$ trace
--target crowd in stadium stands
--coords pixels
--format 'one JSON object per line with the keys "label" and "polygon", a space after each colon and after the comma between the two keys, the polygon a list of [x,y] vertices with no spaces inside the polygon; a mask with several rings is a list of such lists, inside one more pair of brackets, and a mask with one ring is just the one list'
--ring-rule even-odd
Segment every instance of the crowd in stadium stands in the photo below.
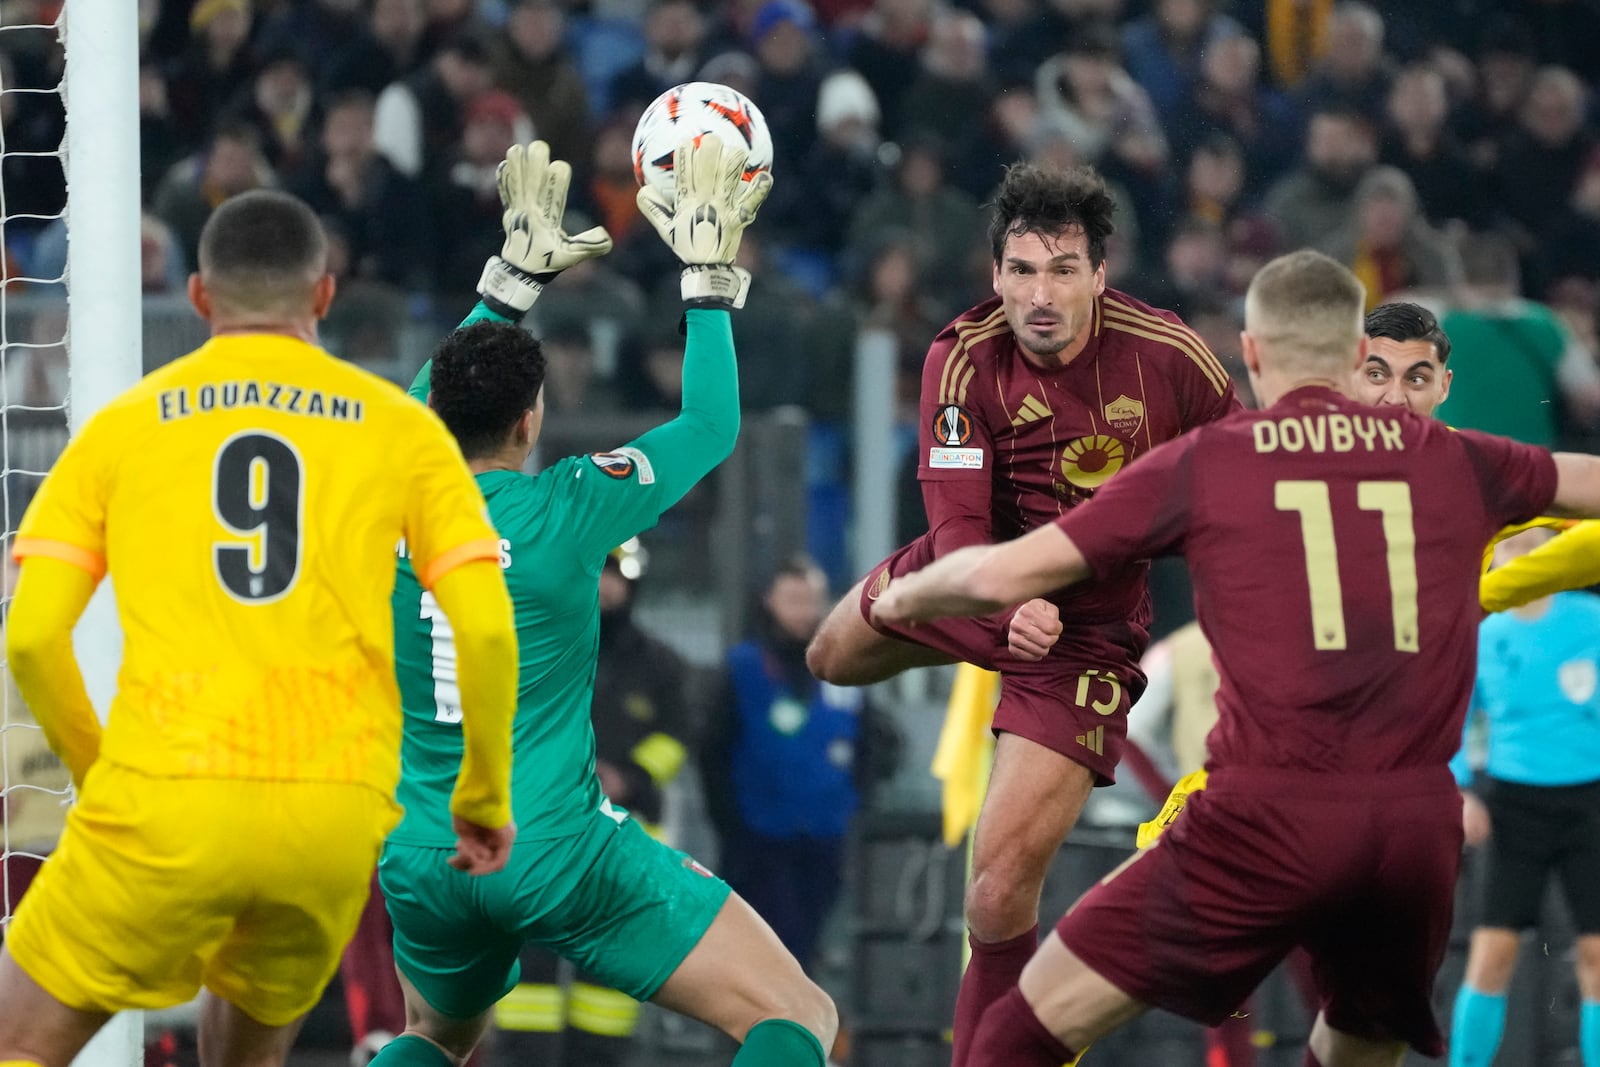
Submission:
{"label": "crowd in stadium stands", "polygon": [[[901,338],[904,414],[911,414],[922,353],[935,330],[989,287],[979,207],[1013,159],[1095,163],[1114,182],[1121,208],[1108,281],[1180,313],[1236,365],[1238,300],[1255,267],[1280,250],[1315,245],[1353,267],[1375,303],[1409,290],[1456,298],[1462,233],[1501,233],[1516,251],[1523,295],[1552,306],[1580,351],[1593,352],[1600,299],[1600,146],[1593,89],[1600,74],[1600,8],[1586,0],[1469,0],[1377,5],[1357,0],[863,0],[455,0],[140,0],[145,289],[177,291],[207,214],[227,194],[273,183],[307,198],[336,234],[341,297],[329,330],[359,359],[372,354],[350,322],[411,317],[450,326],[500,235],[493,171],[508,144],[538,135],[577,169],[571,208],[612,231],[616,252],[573,273],[541,303],[534,326],[555,345],[550,405],[651,408],[670,402],[676,293],[659,289],[664,251],[634,209],[630,137],[637,114],[663,88],[694,78],[731,83],[755,99],[771,126],[781,180],[743,254],[759,270],[748,310],[736,320],[748,409],[799,403],[820,421],[844,419],[855,332],[870,323]],[[65,195],[56,160],[10,153],[4,163],[7,257],[14,271],[54,278],[65,259],[59,224],[47,223]],[[8,150],[54,150],[64,125],[57,96],[6,92],[0,104]],[[7,88],[55,85],[61,55],[45,32],[7,35],[0,75]],[[10,0],[5,20],[49,22],[61,0]],[[1590,431],[1594,405],[1583,404],[1563,429]]]}

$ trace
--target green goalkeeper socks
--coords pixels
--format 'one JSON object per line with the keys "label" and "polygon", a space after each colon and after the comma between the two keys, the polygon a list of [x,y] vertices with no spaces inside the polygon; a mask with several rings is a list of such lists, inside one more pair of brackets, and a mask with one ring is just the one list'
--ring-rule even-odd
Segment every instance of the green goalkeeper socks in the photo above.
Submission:
{"label": "green goalkeeper socks", "polygon": [[415,1034],[406,1033],[384,1046],[370,1062],[369,1067],[454,1067],[453,1061],[440,1047]]}
{"label": "green goalkeeper socks", "polygon": [[819,1041],[810,1031],[790,1020],[769,1019],[759,1023],[748,1032],[739,1052],[732,1059],[732,1067],[825,1067],[826,1054]]}

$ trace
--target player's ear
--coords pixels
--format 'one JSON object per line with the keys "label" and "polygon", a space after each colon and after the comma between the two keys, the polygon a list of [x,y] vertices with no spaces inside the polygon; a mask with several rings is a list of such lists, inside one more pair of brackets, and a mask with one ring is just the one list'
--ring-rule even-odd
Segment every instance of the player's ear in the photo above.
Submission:
{"label": "player's ear", "polygon": [[204,286],[200,273],[194,272],[189,275],[187,286],[187,295],[192,305],[201,319],[209,322],[211,316],[211,304],[209,295]]}
{"label": "player's ear", "polygon": [[1097,297],[1103,294],[1106,287],[1106,276],[1105,261],[1102,259],[1101,263],[1097,266],[1095,273],[1094,288],[1094,295]]}
{"label": "player's ear", "polygon": [[1442,387],[1439,402],[1441,404],[1448,399],[1451,385],[1453,378],[1453,370],[1449,369],[1443,369],[1441,376]]}
{"label": "player's ear", "polygon": [[336,289],[336,282],[334,276],[330,273],[324,273],[315,284],[313,291],[313,311],[316,319],[320,321],[325,317],[333,300]]}
{"label": "player's ear", "polygon": [[1000,265],[997,261],[993,266],[992,271],[992,290],[997,296],[1001,295],[1001,284]]}
{"label": "player's ear", "polygon": [[1241,348],[1241,356],[1247,370],[1253,375],[1259,374],[1261,369],[1259,352],[1257,348],[1255,340],[1247,330],[1242,330],[1240,334]]}

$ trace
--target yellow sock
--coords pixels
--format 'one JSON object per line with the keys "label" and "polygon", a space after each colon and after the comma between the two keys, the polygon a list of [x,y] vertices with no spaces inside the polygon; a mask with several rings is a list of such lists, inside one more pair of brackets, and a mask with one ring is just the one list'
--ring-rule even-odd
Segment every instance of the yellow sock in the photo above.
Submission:
{"label": "yellow sock", "polygon": [[16,1059],[0,1061],[0,1067],[44,1067],[44,1065],[31,1060],[25,1060]]}

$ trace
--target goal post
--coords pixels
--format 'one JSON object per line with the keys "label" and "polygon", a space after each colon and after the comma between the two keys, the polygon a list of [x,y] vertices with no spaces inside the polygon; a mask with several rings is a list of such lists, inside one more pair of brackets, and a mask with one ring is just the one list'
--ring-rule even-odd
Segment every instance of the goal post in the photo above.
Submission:
{"label": "goal post", "polygon": [[[64,74],[59,90],[65,112],[65,135],[59,151],[66,180],[66,419],[71,432],[77,432],[98,409],[138,380],[142,372],[141,229],[137,4],[129,0],[65,0],[55,27],[64,45]],[[102,717],[107,713],[121,657],[121,637],[109,582],[96,595],[73,637],[89,694]],[[113,1019],[75,1061],[84,1067],[130,1067],[143,1062],[143,1025],[139,1013],[126,1013]],[[17,470],[10,420],[4,422],[8,487],[14,474],[36,478],[54,456],[29,459],[26,470]],[[0,376],[9,381],[5,360],[37,358],[43,345],[13,341],[0,331]],[[0,288],[0,319],[13,281],[23,293],[35,285],[49,288],[61,278],[8,278]],[[6,413],[33,413],[7,391]],[[6,85],[4,91],[51,91]],[[45,152],[18,150],[15,155],[49,155]],[[0,904],[10,904],[10,891],[0,893]],[[12,153],[11,146],[0,144],[0,155]],[[12,220],[0,213],[0,229]]]}

